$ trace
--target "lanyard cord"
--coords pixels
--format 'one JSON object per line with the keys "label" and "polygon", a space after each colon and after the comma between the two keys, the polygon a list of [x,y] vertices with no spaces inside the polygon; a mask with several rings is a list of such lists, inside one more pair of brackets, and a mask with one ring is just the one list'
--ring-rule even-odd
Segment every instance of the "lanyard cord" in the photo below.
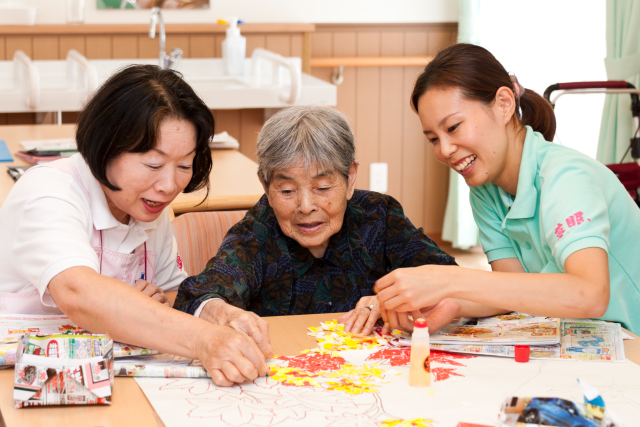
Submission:
{"label": "lanyard cord", "polygon": [[[103,239],[102,230],[100,230],[100,268],[99,273],[102,274],[102,266],[103,250],[104,252],[103,245]],[[145,280],[148,280],[147,269],[147,249],[146,240],[144,243],[144,276]]]}

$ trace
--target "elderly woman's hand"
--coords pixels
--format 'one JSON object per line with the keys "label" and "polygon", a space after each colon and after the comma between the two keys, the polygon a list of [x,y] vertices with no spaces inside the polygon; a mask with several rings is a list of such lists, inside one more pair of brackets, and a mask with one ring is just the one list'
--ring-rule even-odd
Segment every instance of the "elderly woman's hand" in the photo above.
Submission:
{"label": "elderly woman's hand", "polygon": [[161,288],[142,279],[138,279],[135,284],[134,288],[140,291],[144,294],[159,302],[171,307],[171,305],[168,301],[166,296]]}
{"label": "elderly woman's hand", "polygon": [[339,322],[344,323],[344,332],[361,333],[367,335],[371,334],[377,320],[381,317],[379,302],[375,295],[371,296],[362,297],[356,305],[356,307],[338,319]]}
{"label": "elderly woman's hand", "polygon": [[268,323],[253,312],[246,311],[228,304],[221,299],[215,299],[207,302],[199,317],[216,325],[227,326],[245,334],[254,340],[258,347],[266,357],[271,357],[273,353],[270,343]]}

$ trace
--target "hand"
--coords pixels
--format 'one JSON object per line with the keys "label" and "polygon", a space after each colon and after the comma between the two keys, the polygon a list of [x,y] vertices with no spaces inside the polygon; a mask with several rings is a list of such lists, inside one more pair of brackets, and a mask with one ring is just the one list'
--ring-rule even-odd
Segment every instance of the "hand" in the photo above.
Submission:
{"label": "hand", "polygon": [[459,317],[460,303],[454,299],[448,298],[431,307],[423,308],[421,311],[422,316],[427,321],[428,327],[430,333],[434,332]]}
{"label": "hand", "polygon": [[166,297],[162,289],[142,279],[138,279],[135,284],[134,288],[142,292],[143,294],[148,296],[170,307],[171,306]]}
{"label": "hand", "polygon": [[268,323],[252,312],[246,311],[228,304],[221,299],[209,300],[199,317],[214,324],[222,326],[228,326],[236,330],[245,334],[253,339],[262,353],[266,357],[271,357],[273,353],[270,343]]}
{"label": "hand", "polygon": [[339,323],[344,323],[344,332],[361,333],[366,336],[371,334],[377,320],[381,316],[378,300],[375,296],[367,296],[361,298],[356,305],[356,307],[338,319]]}
{"label": "hand", "polygon": [[426,265],[418,267],[397,269],[378,280],[373,288],[377,294],[381,307],[389,311],[402,312],[413,312],[425,307],[433,306],[449,296],[447,291],[448,285],[452,282],[451,277],[460,267],[449,266]]}
{"label": "hand", "polygon": [[391,311],[387,310],[381,305],[381,313],[384,323],[381,333],[385,335],[390,333],[392,329],[399,329],[408,331],[412,331],[415,319],[423,317],[421,311],[415,311],[410,313],[404,312],[396,312],[392,310]]}
{"label": "hand", "polygon": [[231,386],[235,383],[242,383],[248,381],[252,381],[259,376],[265,376],[267,371],[264,357],[253,340],[245,334],[234,330],[226,326],[210,325],[201,336],[195,348],[196,355],[212,378],[215,384],[219,386]]}

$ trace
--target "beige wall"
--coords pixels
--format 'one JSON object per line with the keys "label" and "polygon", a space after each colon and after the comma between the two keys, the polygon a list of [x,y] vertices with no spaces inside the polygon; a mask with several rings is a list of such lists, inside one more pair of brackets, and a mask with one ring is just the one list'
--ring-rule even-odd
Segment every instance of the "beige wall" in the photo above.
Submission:
{"label": "beige wall", "polygon": [[[374,162],[387,162],[389,166],[388,193],[401,202],[407,215],[417,226],[421,226],[429,233],[441,233],[448,186],[448,169],[436,161],[422,133],[418,117],[411,109],[409,99],[415,80],[421,71],[422,67],[362,67],[344,69],[344,81],[338,88],[338,109],[348,117],[357,138],[357,156],[360,162],[358,188],[368,188],[369,178],[369,165]],[[421,56],[434,55],[443,48],[455,43],[457,35],[457,24],[390,24],[364,25],[316,25],[316,32],[312,33],[311,57],[390,56]],[[314,76],[330,81],[332,69],[319,68],[311,70]]]}
{"label": "beige wall", "polygon": [[[416,226],[424,227],[428,233],[441,233],[448,183],[448,170],[436,161],[422,134],[419,121],[409,104],[409,97],[415,80],[422,67],[363,67],[359,68],[344,68],[344,81],[338,88],[338,109],[348,117],[357,137],[357,156],[360,162],[358,188],[368,189],[370,162],[385,162],[389,164],[389,194],[401,201],[407,215]],[[457,34],[457,23],[444,24],[332,24],[316,25],[316,31],[311,34],[311,57],[388,56],[428,56],[455,42]],[[15,50],[21,49],[34,59],[62,59],[72,47],[92,59],[127,58],[155,58],[157,54],[157,40],[150,40],[143,31],[136,31],[129,34],[25,35],[0,35],[0,60],[11,59]],[[240,141],[240,151],[251,158],[255,158],[256,137],[264,121],[263,109],[214,110],[217,132],[226,130]],[[187,57],[220,57],[223,34],[169,32],[166,48],[181,47]],[[258,47],[263,47],[286,56],[303,56],[305,39],[302,32],[267,32],[247,34],[247,53]],[[15,114],[0,114],[0,124],[29,124],[37,122],[34,113],[19,113]],[[333,70],[326,68],[313,68],[312,75],[328,81]],[[64,113],[64,122],[75,122],[76,113]]]}

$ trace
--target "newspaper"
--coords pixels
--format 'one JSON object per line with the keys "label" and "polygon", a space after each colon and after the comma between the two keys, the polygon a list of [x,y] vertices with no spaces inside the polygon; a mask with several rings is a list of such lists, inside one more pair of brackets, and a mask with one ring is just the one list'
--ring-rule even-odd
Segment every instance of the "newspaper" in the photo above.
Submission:
{"label": "newspaper", "polygon": [[556,318],[537,317],[519,313],[510,314],[478,319],[463,318],[442,328],[429,337],[432,344],[481,345],[532,345],[545,346],[558,345],[560,341],[560,320]]}
{"label": "newspaper", "polygon": [[94,335],[82,332],[56,334],[36,335],[28,331],[18,343],[14,379],[14,399],[16,408],[35,406],[94,404],[110,404],[113,385],[113,355],[112,351],[113,341],[105,335]]}
{"label": "newspaper", "polygon": [[[21,337],[30,332],[33,334],[49,334],[77,332],[87,332],[73,323],[69,318],[63,315],[36,315],[6,314],[0,316],[0,369],[12,367],[15,364],[17,347]],[[157,354],[159,351],[122,343],[114,342],[113,347],[113,357],[117,358],[142,355],[143,356]]]}
{"label": "newspaper", "polygon": [[200,361],[163,353],[153,355],[123,358],[115,360],[115,376],[144,377],[185,378],[204,378],[209,376]]}
{"label": "newspaper", "polygon": [[[622,330],[620,324],[581,319],[562,319],[560,344],[552,346],[530,346],[530,359],[588,360],[593,361],[609,361],[620,362],[625,360]],[[480,354],[507,357],[515,357],[515,347],[511,345],[465,344],[436,344],[432,342],[430,346],[432,349],[450,352],[461,353]]]}

